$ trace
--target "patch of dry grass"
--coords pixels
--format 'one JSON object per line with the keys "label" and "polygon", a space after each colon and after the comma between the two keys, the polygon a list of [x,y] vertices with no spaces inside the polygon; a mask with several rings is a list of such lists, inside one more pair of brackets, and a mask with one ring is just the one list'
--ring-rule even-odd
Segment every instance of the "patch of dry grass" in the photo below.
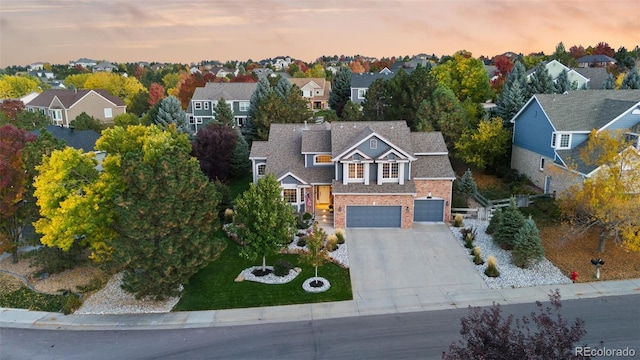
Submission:
{"label": "patch of dry grass", "polygon": [[0,273],[0,295],[5,295],[15,291],[19,289],[23,285],[22,281],[13,276],[4,273]]}
{"label": "patch of dry grass", "polygon": [[607,240],[604,253],[598,253],[599,235],[598,229],[593,228],[583,234],[578,234],[565,224],[545,227],[540,229],[540,233],[546,257],[565,273],[569,276],[574,271],[578,272],[577,282],[586,282],[595,281],[595,268],[589,261],[594,258],[600,258],[606,262],[601,268],[600,275],[600,280],[607,280],[640,278],[640,252],[629,251],[623,244],[616,243],[612,240]]}

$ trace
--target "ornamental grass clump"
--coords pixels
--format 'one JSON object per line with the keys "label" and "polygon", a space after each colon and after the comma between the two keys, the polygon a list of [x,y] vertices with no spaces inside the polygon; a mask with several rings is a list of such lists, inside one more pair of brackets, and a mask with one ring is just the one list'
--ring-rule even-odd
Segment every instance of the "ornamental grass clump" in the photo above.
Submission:
{"label": "ornamental grass clump", "polygon": [[497,277],[501,274],[500,273],[497,266],[497,262],[494,256],[489,256],[487,259],[487,267],[485,270],[485,275],[491,277]]}
{"label": "ornamental grass clump", "polygon": [[481,251],[480,247],[476,246],[477,247],[474,247],[472,251],[473,253],[473,260],[474,264],[478,265],[482,265],[484,264],[484,260],[483,260],[481,255]]}
{"label": "ornamental grass clump", "polygon": [[454,222],[453,226],[456,227],[463,227],[464,225],[463,216],[460,214],[456,214],[454,218]]}
{"label": "ornamental grass clump", "polygon": [[332,252],[338,249],[338,242],[337,237],[335,234],[331,234],[327,236],[326,249],[330,252]]}
{"label": "ornamental grass clump", "polygon": [[334,233],[337,239],[337,243],[340,244],[344,244],[345,242],[345,234],[343,229],[341,228],[336,228]]}

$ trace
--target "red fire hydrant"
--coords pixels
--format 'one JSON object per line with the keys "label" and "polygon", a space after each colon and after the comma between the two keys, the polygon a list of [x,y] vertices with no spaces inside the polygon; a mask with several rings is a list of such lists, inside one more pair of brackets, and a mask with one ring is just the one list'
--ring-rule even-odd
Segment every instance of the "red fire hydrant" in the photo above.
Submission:
{"label": "red fire hydrant", "polygon": [[575,282],[577,279],[578,275],[577,271],[573,271],[570,276],[572,281]]}

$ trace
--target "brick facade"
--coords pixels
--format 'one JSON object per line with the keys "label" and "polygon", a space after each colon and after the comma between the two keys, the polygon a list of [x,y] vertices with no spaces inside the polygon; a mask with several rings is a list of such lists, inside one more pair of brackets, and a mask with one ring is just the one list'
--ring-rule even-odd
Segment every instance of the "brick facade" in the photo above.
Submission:
{"label": "brick facade", "polygon": [[346,228],[346,206],[355,205],[368,206],[377,205],[381,206],[388,205],[402,206],[402,228],[411,228],[413,221],[414,196],[410,195],[383,195],[376,194],[372,195],[334,195],[334,228]]}

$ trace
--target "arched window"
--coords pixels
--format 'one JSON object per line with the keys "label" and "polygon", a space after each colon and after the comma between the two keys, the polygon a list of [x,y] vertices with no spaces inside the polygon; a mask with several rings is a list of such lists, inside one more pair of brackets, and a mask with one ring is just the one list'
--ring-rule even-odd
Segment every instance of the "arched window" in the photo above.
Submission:
{"label": "arched window", "polygon": [[375,139],[370,139],[370,149],[377,149],[377,140]]}

